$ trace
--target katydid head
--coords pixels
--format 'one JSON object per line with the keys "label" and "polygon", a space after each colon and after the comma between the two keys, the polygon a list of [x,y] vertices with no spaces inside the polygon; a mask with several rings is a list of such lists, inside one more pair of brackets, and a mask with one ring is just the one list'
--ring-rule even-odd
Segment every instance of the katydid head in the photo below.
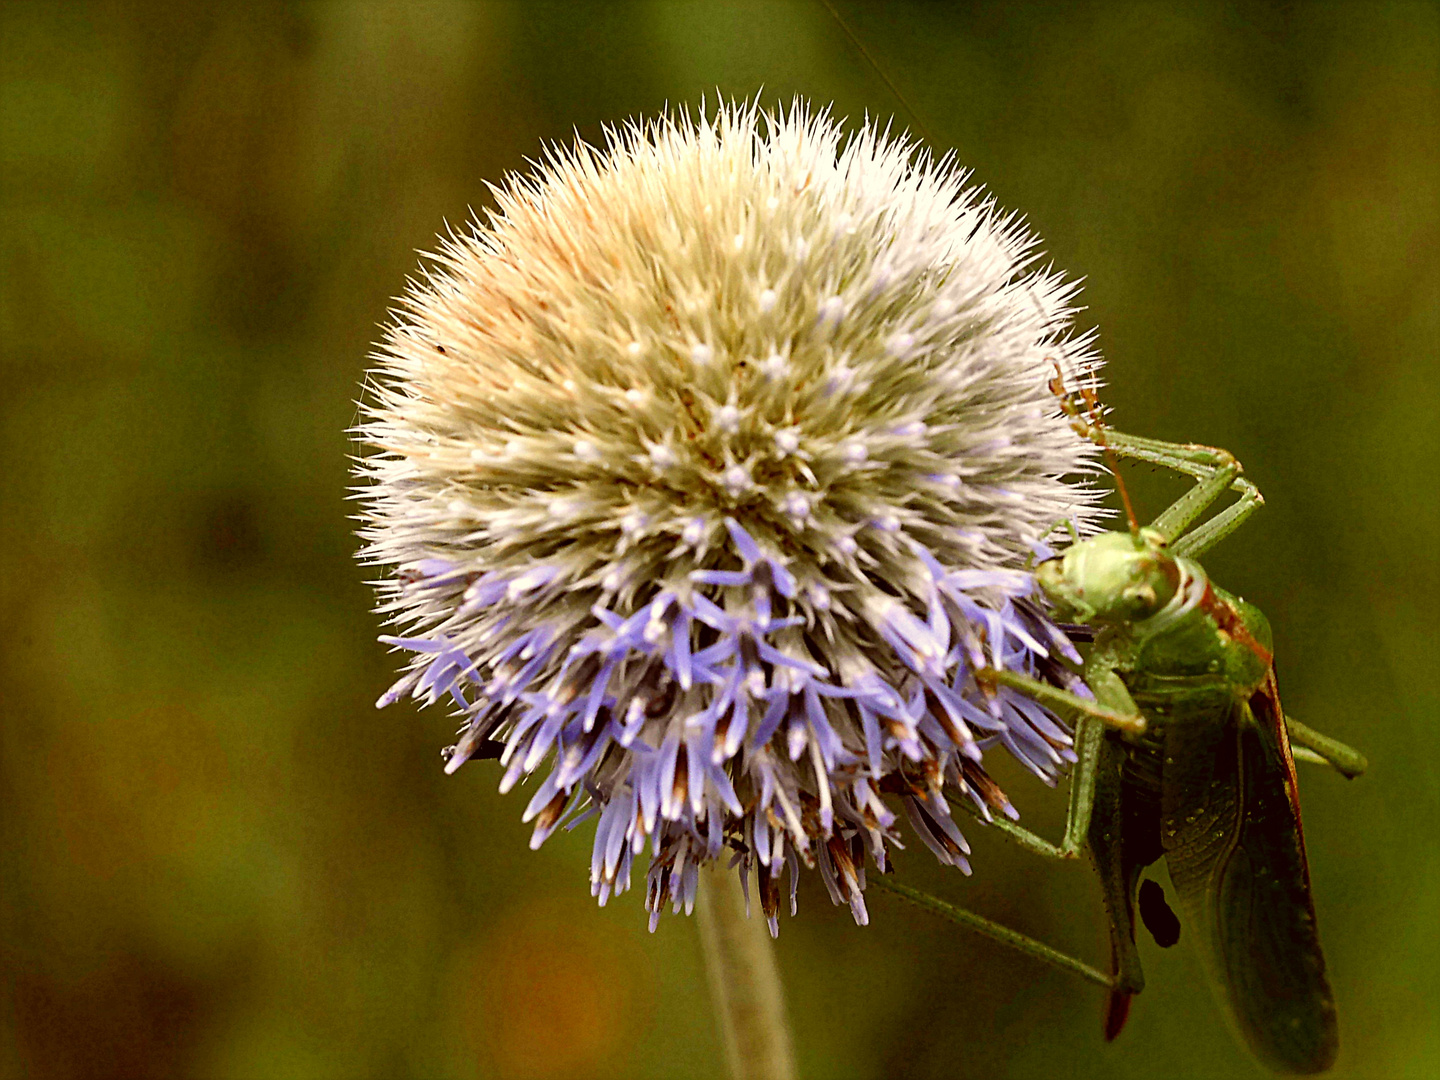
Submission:
{"label": "katydid head", "polygon": [[1156,614],[1174,598],[1181,576],[1175,558],[1166,549],[1164,537],[1153,529],[1141,528],[1133,533],[1107,532],[1071,545],[1062,555],[1042,562],[1036,569],[1037,583],[1056,608],[1057,617],[1082,623],[1125,623],[1143,620]]}

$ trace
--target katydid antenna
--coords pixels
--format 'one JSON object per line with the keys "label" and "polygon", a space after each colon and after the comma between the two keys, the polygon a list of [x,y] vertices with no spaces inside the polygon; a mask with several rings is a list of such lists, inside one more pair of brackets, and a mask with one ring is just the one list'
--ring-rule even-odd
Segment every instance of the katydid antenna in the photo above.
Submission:
{"label": "katydid antenna", "polygon": [[819,0],[839,26],[855,49],[880,78],[897,100],[925,142],[933,146],[935,141],[926,126],[893,81],[874,59],[861,41],[841,15],[831,0]]}
{"label": "katydid antenna", "polygon": [[1077,406],[1064,382],[1062,369],[1058,361],[1053,361],[1056,374],[1050,381],[1049,388],[1061,402],[1061,408],[1071,419],[1078,432],[1096,442],[1100,447],[1106,463],[1115,479],[1117,488],[1121,496],[1131,535],[1138,535],[1139,525],[1128,490],[1118,470],[1118,459],[1106,440],[1097,396],[1092,386],[1081,386],[1077,391],[1085,407],[1085,413]]}

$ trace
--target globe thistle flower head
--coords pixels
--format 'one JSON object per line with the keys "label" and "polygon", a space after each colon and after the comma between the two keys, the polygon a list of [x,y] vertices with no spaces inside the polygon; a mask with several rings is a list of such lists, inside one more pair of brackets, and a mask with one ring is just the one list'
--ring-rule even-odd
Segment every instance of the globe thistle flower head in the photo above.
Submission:
{"label": "globe thistle flower head", "polygon": [[1026,564],[1044,534],[1066,519],[1088,531],[1097,515],[1091,490],[1073,479],[1094,469],[1093,447],[1072,430],[1047,386],[1058,369],[1074,385],[1092,385],[1098,359],[1069,332],[1073,287],[1035,264],[1034,240],[945,161],[938,164],[869,125],[847,140],[833,121],[798,104],[782,115],[739,104],[611,132],[607,148],[556,149],[536,173],[497,189],[488,222],[449,239],[409,292],[376,357],[380,370],[359,431],[373,452],[361,461],[364,558],[387,569],[380,610],[405,632],[382,639],[411,654],[406,675],[381,699],[449,700],[462,724],[445,769],[498,756],[502,791],[533,779],[526,816],[537,847],[563,822],[595,821],[591,887],[601,902],[629,887],[634,859],[647,860],[647,908],[691,908],[700,864],[730,852],[775,929],[782,871],[811,866],[863,924],[866,862],[885,869],[889,846],[902,844],[895,806],[941,861],[970,870],[946,792],[1015,816],[980,762],[1001,746],[1049,783],[1072,756],[1065,727],[1028,699],[975,682],[976,670],[999,666],[1067,680],[1058,659],[1075,653],[1034,596]]}

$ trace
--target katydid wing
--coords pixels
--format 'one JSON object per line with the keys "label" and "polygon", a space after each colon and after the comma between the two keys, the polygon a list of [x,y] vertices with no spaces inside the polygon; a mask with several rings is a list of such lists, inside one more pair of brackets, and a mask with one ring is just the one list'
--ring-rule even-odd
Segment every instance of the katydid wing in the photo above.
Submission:
{"label": "katydid wing", "polygon": [[[1116,983],[1107,1003],[1105,1033],[1114,1039],[1125,1022],[1131,996],[1144,986],[1133,938],[1139,874],[1164,855],[1183,917],[1236,1031],[1261,1061],[1283,1072],[1321,1072],[1332,1063],[1338,1046],[1335,1008],[1317,932],[1291,755],[1268,646],[1268,630],[1259,611],[1211,588],[1208,602],[1169,630],[1118,652],[1115,667],[1150,726],[1139,738],[1107,733],[1098,767],[1088,841],[1103,884],[1110,917]],[[1216,624],[1241,616],[1251,642],[1239,643]],[[1246,667],[1259,671],[1259,685],[1243,675]]]}

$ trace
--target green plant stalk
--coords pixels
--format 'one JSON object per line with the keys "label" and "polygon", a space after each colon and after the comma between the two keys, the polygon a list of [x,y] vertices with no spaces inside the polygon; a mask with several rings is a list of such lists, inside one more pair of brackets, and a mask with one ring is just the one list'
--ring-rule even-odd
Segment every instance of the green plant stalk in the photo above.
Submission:
{"label": "green plant stalk", "polygon": [[790,1034],[785,1014],[782,986],[766,921],[758,913],[747,919],[745,898],[737,875],[718,862],[703,867],[697,903],[697,921],[710,987],[732,1080],[794,1080],[796,1075]]}

